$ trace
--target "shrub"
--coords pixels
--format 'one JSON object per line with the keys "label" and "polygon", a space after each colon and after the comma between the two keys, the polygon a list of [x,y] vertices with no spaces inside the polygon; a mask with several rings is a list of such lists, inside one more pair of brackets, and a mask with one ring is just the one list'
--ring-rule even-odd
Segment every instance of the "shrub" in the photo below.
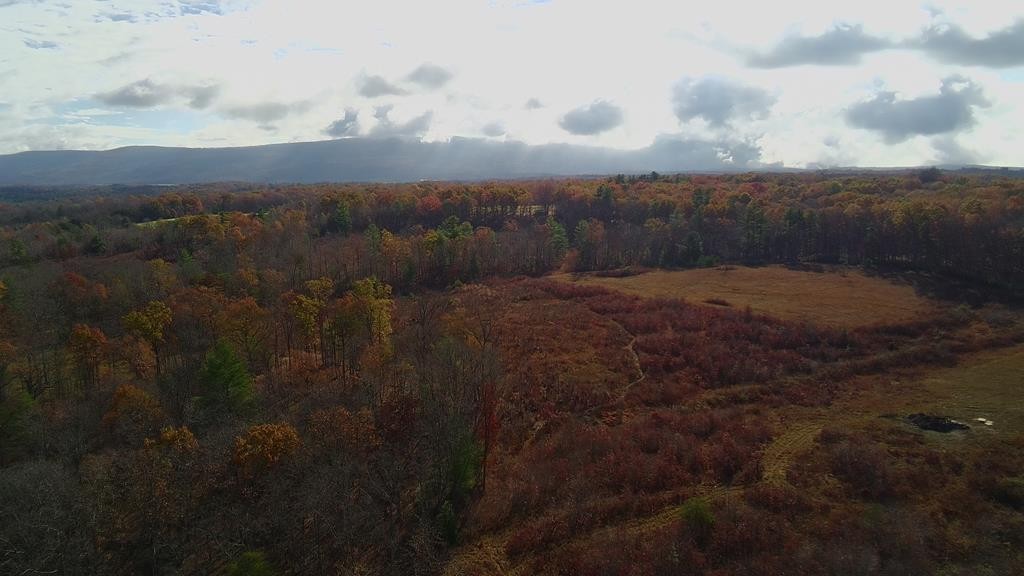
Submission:
{"label": "shrub", "polygon": [[234,562],[228,568],[228,576],[272,576],[276,573],[262,551],[255,550],[245,552]]}
{"label": "shrub", "polygon": [[998,502],[1019,510],[1024,508],[1024,478],[1020,477],[1015,477],[1011,478],[1004,478],[997,483],[994,489],[993,496]]}
{"label": "shrub", "polygon": [[688,535],[699,548],[705,549],[710,542],[715,523],[715,518],[708,501],[703,498],[696,497],[688,500],[681,507],[680,514]]}

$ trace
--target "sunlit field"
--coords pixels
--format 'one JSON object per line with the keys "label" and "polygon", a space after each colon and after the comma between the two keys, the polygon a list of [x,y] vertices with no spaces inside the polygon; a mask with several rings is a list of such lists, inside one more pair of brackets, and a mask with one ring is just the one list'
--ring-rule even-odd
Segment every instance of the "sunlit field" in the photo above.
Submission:
{"label": "sunlit field", "polygon": [[779,266],[750,267],[738,266],[715,267],[680,271],[651,270],[629,276],[615,277],[592,274],[560,274],[552,277],[559,280],[601,286],[649,298],[682,298],[692,303],[743,309],[748,306],[754,311],[786,319],[836,327],[854,328],[879,324],[894,324],[925,319],[936,312],[937,304],[917,295],[913,287],[866,274],[855,268],[829,267],[827,272],[794,270]]}

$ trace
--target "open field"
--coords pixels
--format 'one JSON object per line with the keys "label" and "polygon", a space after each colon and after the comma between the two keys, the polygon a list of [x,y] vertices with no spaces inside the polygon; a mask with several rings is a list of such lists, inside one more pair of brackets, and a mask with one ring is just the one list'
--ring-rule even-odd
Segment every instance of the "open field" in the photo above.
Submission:
{"label": "open field", "polygon": [[[829,383],[797,374],[759,383],[670,390],[678,386],[676,372],[665,373],[651,345],[653,325],[631,321],[646,313],[667,323],[675,309],[638,296],[639,289],[656,296],[684,292],[677,281],[689,272],[661,272],[623,278],[588,277],[576,282],[562,274],[552,283],[513,283],[498,289],[503,300],[514,302],[504,313],[504,344],[515,341],[515,356],[529,358],[524,367],[539,382],[552,382],[543,396],[557,406],[556,417],[535,420],[528,443],[511,440],[494,463],[495,477],[513,480],[481,499],[466,540],[453,556],[446,574],[511,574],[552,573],[552,566],[580,566],[574,560],[614,546],[676,538],[687,501],[698,496],[718,511],[757,509],[759,499],[795,494],[806,503],[832,501],[854,494],[847,477],[836,480],[828,469],[837,448],[822,442],[822,430],[837,431],[848,445],[866,442],[895,486],[913,485],[920,460],[974,462],[1004,444],[1018,442],[1024,430],[1024,411],[1018,400],[1024,392],[1024,345],[965,354],[952,367],[894,365]],[[890,299],[902,305],[889,307],[902,321],[923,320],[938,307],[904,287],[848,271],[844,274],[796,272],[780,268],[699,271],[704,276],[722,275],[749,291],[754,279],[776,278],[795,286],[816,282],[825,286],[822,302],[856,286],[874,291],[859,302]],[[724,436],[711,435],[691,443],[685,437],[705,417],[734,436],[763,424],[772,431],[745,461],[758,460],[757,472],[720,476],[710,464]],[[970,431],[944,434],[919,430],[904,418],[918,411],[969,423]],[[625,402],[610,402],[602,408],[612,417],[590,418],[585,399],[613,396],[628,378],[630,383]],[[854,321],[852,306],[840,311],[820,310],[799,299],[790,314],[816,313],[832,320]],[[790,387],[835,387],[806,403],[783,401]],[[693,449],[699,456],[699,471],[681,472],[663,457],[673,453],[682,458]],[[584,352],[605,374],[599,379],[578,372],[569,357]],[[743,318],[734,307],[702,306],[708,322]],[[632,469],[655,477],[609,485],[601,475]],[[570,342],[549,330],[549,324],[567,322],[579,323]],[[759,295],[768,307],[784,304],[783,290],[776,287]],[[496,509],[511,505],[508,501],[533,502],[524,517]],[[922,511],[941,499],[923,484],[919,485]],[[966,324],[945,335],[951,342],[974,333],[976,325]],[[789,526],[799,531],[820,520],[804,517]],[[948,470],[928,470],[940,486]],[[532,292],[529,301],[513,296],[528,286]],[[591,380],[601,383],[589,394],[580,394]],[[858,511],[856,496],[840,505]],[[607,294],[600,288],[617,288],[624,284],[632,288]],[[550,475],[565,479],[545,488]],[[534,486],[526,494],[515,494],[523,484]],[[913,336],[899,346],[920,345]],[[975,421],[976,417],[991,419],[992,427]],[[964,489],[966,480],[958,477],[954,485]],[[583,445],[589,453],[571,455]],[[612,503],[631,499],[625,508]],[[524,416],[537,409],[524,406]],[[884,349],[864,353],[885,355]]]}
{"label": "open field", "polygon": [[[922,439],[939,450],[965,454],[982,450],[989,440],[1015,441],[1024,431],[1024,408],[1020,401],[1024,390],[1024,346],[980,353],[964,359],[959,366],[933,370],[903,378],[906,374],[880,375],[857,379],[828,406],[808,408],[790,406],[774,411],[779,420],[779,432],[764,449],[762,481],[740,486],[705,485],[679,489],[679,494],[699,495],[719,507],[746,498],[745,494],[762,486],[788,485],[785,474],[790,466],[818,448],[820,432],[825,428],[854,431],[895,429]],[[508,541],[515,531],[507,530],[485,536],[461,549],[454,557],[446,574],[472,573],[525,574],[545,566],[544,558],[549,554],[570,555],[594,542],[620,537],[629,541],[655,537],[661,531],[670,531],[680,516],[683,506],[670,501],[666,506],[623,521],[576,533],[541,555],[531,554],[517,558],[507,556]],[[899,417],[921,411],[943,415],[969,423],[971,431],[949,435],[918,430]],[[995,422],[991,428],[972,420],[984,416]]]}
{"label": "open field", "polygon": [[[884,417],[905,416],[912,413],[927,413],[950,418],[968,424],[972,430],[951,437],[1014,439],[1024,433],[1024,346],[980,353],[964,359],[955,367],[932,370],[920,376],[902,380],[897,376],[882,375],[855,380],[829,406],[809,408],[791,407],[781,413],[780,432],[764,450],[764,480],[770,482],[784,482],[788,467],[800,453],[812,447],[819,433],[826,427],[851,428],[869,426],[874,422],[881,424]],[[929,432],[926,437],[940,439],[947,436]],[[994,422],[990,427],[979,421],[980,417]],[[900,419],[901,425],[912,426]]]}
{"label": "open field", "polygon": [[[1002,438],[1018,437],[1024,433],[1024,345],[1009,349],[983,354],[965,362],[959,366],[930,373],[920,384],[931,400],[922,403],[922,410],[940,413],[965,422],[972,426],[972,431],[994,434]],[[976,418],[984,418],[993,422],[992,427],[977,423]]]}
{"label": "open field", "polygon": [[557,274],[551,277],[562,281],[601,286],[649,298],[683,298],[692,303],[727,302],[729,306],[740,309],[749,306],[752,310],[785,319],[838,327],[852,328],[881,324],[894,324],[921,319],[937,311],[934,303],[917,295],[912,287],[869,276],[857,270],[840,267],[835,274],[792,270],[777,265],[756,268],[724,266],[715,268],[677,271],[656,270],[625,277],[604,277],[592,275]]}

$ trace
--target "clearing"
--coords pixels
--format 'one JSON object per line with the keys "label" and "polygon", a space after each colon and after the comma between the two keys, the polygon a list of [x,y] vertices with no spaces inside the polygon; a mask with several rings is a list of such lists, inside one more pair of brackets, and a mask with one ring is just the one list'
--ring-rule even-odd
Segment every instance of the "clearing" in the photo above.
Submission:
{"label": "clearing", "polygon": [[800,271],[778,266],[754,267],[724,267],[675,271],[656,270],[625,277],[607,277],[590,274],[578,275],[564,273],[551,276],[555,280],[595,285],[650,298],[683,298],[690,302],[717,305],[723,301],[732,307],[742,309],[748,306],[754,311],[785,319],[843,328],[853,328],[883,324],[897,324],[923,319],[936,313],[937,307],[934,302],[919,296],[911,286],[892,282],[882,278],[869,276],[853,268],[839,268],[825,272]]}
{"label": "clearing", "polygon": [[[1014,438],[1024,433],[1024,346],[1020,345],[1006,349],[982,353],[963,359],[958,366],[928,371],[923,376],[903,382],[879,376],[859,379],[855,384],[862,384],[864,388],[848,387],[850,391],[827,407],[808,408],[790,407],[783,416],[782,430],[764,451],[764,480],[771,482],[782,482],[791,463],[802,452],[812,447],[819,432],[826,426],[849,428],[867,424],[886,415],[906,416],[912,413],[926,413],[950,418],[970,426],[969,434],[976,437]],[[985,425],[979,418],[992,421],[992,425]]]}

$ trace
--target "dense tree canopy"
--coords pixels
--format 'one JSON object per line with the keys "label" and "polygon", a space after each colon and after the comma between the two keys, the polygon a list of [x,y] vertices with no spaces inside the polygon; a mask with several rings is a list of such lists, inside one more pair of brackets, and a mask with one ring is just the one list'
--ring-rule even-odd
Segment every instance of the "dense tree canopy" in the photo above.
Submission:
{"label": "dense tree canopy", "polygon": [[[804,496],[761,485],[763,448],[781,429],[769,410],[782,406],[822,406],[854,379],[955,360],[958,355],[1024,340],[1012,306],[1024,293],[1024,182],[1002,175],[928,171],[869,174],[832,173],[638,176],[513,182],[255,186],[243,184],[67,190],[0,189],[0,531],[2,572],[57,573],[408,574],[458,573],[452,558],[499,558],[552,573],[667,573],[772,574],[792,563],[808,574],[843,573],[828,562],[837,529],[853,524],[887,573],[923,573],[936,566],[934,550],[956,546],[964,559],[984,555],[954,535],[961,528],[975,539],[982,530],[957,511],[942,509],[944,528],[902,548],[886,539],[895,519],[871,506],[911,506],[910,469],[887,467],[881,438],[825,437],[794,483],[828,475],[834,507],[814,512]],[[949,300],[943,313],[917,321],[849,330],[771,317],[727,303],[657,299],[537,278],[553,272],[625,275],[647,268],[686,269],[722,264],[860,268],[905,277]],[[1008,457],[990,469],[906,441],[899,449],[941,478],[978,484],[971,502],[981,511],[1015,499],[1020,459]],[[728,506],[699,492],[717,486],[747,490]],[[598,528],[604,525],[654,530],[651,539]],[[1019,525],[1019,518],[998,513],[991,521],[1003,529]]]}

